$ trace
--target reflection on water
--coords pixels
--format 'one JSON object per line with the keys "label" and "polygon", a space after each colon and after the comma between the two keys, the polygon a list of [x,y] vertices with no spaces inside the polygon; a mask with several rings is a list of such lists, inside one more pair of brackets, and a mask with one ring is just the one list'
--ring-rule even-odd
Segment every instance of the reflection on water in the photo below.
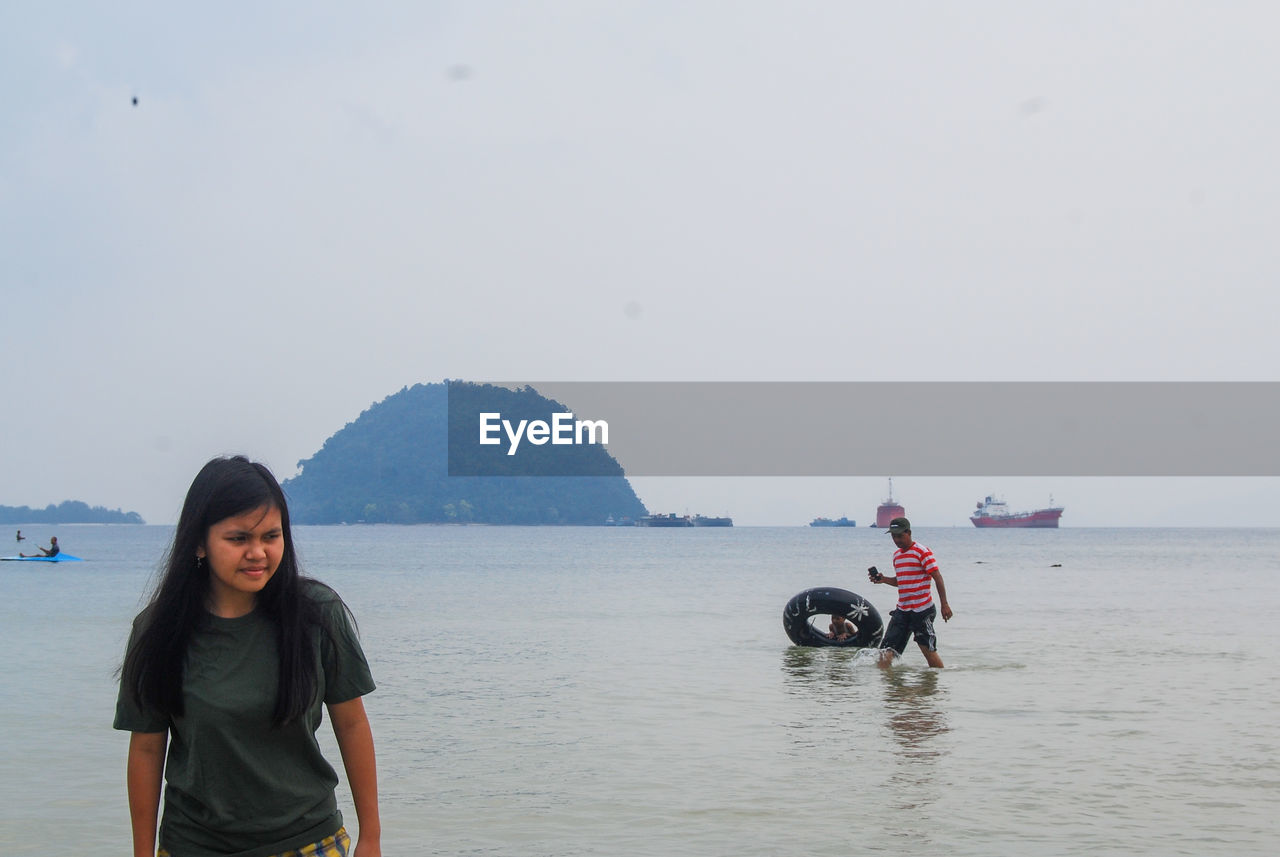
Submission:
{"label": "reflection on water", "polygon": [[893,787],[910,786],[906,806],[913,806],[933,797],[918,790],[950,748],[943,738],[952,730],[946,711],[946,688],[940,683],[941,671],[896,665],[885,670],[878,667],[878,651],[873,649],[823,648],[793,646],[784,651],[781,665],[786,693],[800,698],[806,707],[800,710],[804,716],[791,724],[795,745],[809,747],[826,742],[841,744],[858,734],[859,744],[872,739],[858,727],[883,723],[892,742],[887,755],[893,767],[887,783]]}
{"label": "reflection on water", "polygon": [[881,671],[883,692],[882,700],[889,732],[898,745],[898,752],[894,755],[895,768],[888,781],[890,792],[898,798],[898,808],[912,809],[932,803],[940,796],[940,789],[937,782],[938,764],[949,748],[940,738],[950,731],[945,704],[946,691],[939,688],[940,671],[932,669],[916,670],[895,666]]}
{"label": "reflection on water", "polygon": [[786,754],[807,766],[818,764],[818,760],[833,763],[847,771],[862,773],[882,766],[874,757],[880,754],[875,746],[884,743],[875,736],[880,718],[875,653],[865,649],[793,646],[784,650],[781,663],[783,690],[790,703],[787,708],[789,715],[782,723],[787,745]]}
{"label": "reflection on water", "polygon": [[875,664],[875,650],[840,647],[820,647],[792,646],[784,651],[782,669],[786,678],[786,689],[790,693],[808,696],[816,689],[836,687],[851,687],[864,685],[868,678],[862,671],[864,667]]}
{"label": "reflection on water", "polygon": [[945,714],[937,707],[935,697],[939,696],[939,671],[930,669],[912,674],[904,670],[891,668],[883,671],[884,683],[884,703],[887,711],[890,730],[901,746],[903,754],[914,759],[933,759],[941,753],[935,738],[950,731]]}

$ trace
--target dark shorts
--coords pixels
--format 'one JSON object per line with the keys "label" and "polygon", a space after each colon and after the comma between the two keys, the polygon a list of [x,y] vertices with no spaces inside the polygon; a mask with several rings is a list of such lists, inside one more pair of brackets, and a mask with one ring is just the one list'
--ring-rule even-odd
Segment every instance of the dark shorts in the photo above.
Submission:
{"label": "dark shorts", "polygon": [[910,636],[914,633],[915,641],[929,651],[937,651],[937,646],[933,623],[936,616],[936,606],[932,605],[924,611],[906,611],[899,609],[891,611],[889,624],[882,643],[882,649],[892,649],[899,655],[903,654]]}

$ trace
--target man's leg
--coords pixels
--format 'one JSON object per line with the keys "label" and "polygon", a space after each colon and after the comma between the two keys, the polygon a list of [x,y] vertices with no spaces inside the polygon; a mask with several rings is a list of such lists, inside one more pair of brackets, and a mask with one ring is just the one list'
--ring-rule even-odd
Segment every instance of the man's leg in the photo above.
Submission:
{"label": "man's leg", "polygon": [[929,649],[923,644],[919,644],[923,654],[930,667],[942,669],[944,665],[942,660],[937,652]]}
{"label": "man's leg", "polygon": [[879,664],[883,669],[890,666],[895,656],[901,654],[905,649],[911,633],[909,622],[902,612],[896,609],[890,613],[890,620],[882,640]]}

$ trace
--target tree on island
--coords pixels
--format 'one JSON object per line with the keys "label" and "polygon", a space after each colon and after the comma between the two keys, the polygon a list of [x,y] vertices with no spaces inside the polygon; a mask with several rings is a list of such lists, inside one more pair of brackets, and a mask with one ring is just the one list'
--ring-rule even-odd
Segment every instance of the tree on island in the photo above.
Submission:
{"label": "tree on island", "polygon": [[449,431],[479,435],[474,416],[480,410],[497,412],[510,419],[542,419],[571,409],[526,387],[520,390],[455,381],[407,387],[374,405],[325,441],[320,451],[300,463],[300,474],[284,482],[293,521],[304,524],[366,523],[604,524],[607,518],[640,517],[647,513],[619,466],[602,445],[521,447],[519,456],[508,456],[493,448],[455,450],[455,468],[467,469],[469,455],[481,456],[503,476],[449,476]]}
{"label": "tree on island", "polygon": [[136,512],[124,512],[119,509],[110,510],[100,506],[90,507],[86,502],[67,500],[57,505],[50,504],[43,509],[32,509],[26,506],[0,506],[0,523],[11,524],[77,524],[81,523],[104,524],[145,524],[143,518]]}

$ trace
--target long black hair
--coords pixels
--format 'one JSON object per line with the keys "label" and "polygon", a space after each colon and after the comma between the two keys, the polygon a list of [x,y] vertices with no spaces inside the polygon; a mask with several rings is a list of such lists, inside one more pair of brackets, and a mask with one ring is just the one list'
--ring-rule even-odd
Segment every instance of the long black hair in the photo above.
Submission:
{"label": "long black hair", "polygon": [[303,577],[295,553],[286,498],[279,484],[266,466],[239,456],[209,460],[196,476],[186,496],[172,544],[164,560],[162,575],[141,618],[139,633],[122,666],[122,683],[138,705],[174,717],[183,715],[183,669],[192,634],[207,621],[210,563],[197,561],[197,550],[204,548],[210,527],[223,520],[265,507],[279,510],[284,544],[280,565],[257,597],[256,606],[277,628],[279,653],[278,692],[272,722],[279,727],[300,717],[316,697],[315,644],[311,630],[314,625],[328,632],[322,612],[308,590],[318,584]]}

